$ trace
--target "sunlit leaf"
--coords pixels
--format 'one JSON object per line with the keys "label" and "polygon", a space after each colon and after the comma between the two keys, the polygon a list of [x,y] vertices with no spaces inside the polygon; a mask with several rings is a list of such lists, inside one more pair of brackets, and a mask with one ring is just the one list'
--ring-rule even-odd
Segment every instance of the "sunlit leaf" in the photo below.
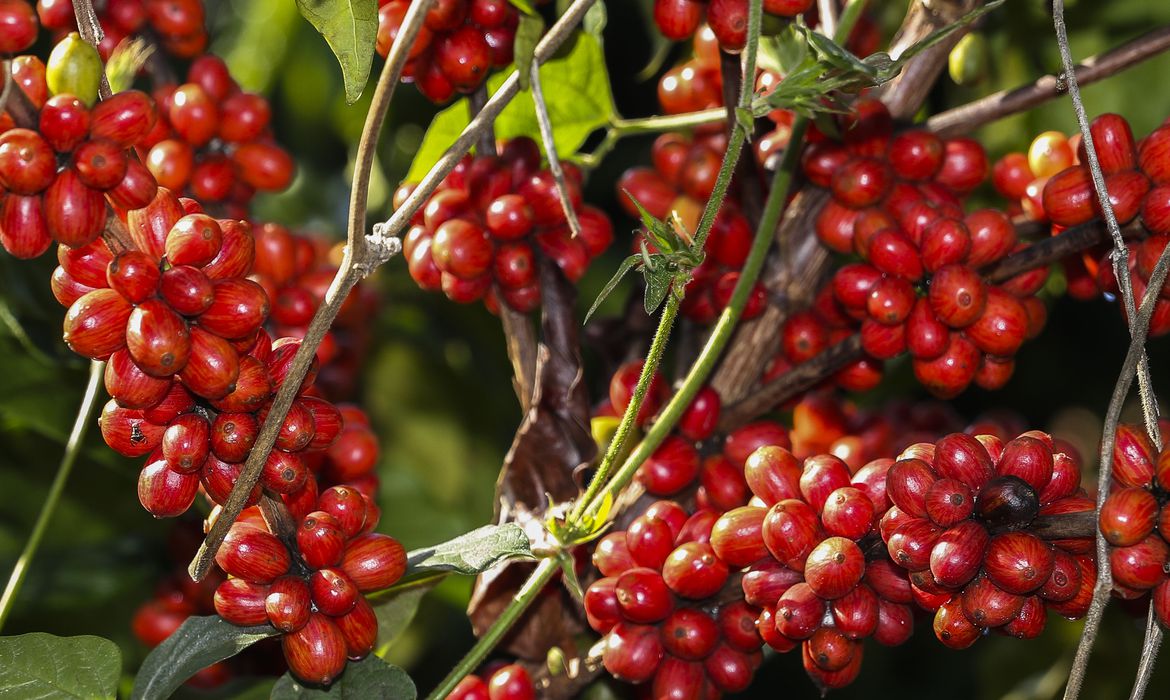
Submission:
{"label": "sunlit leaf", "polygon": [[[616,112],[603,52],[597,38],[580,32],[569,43],[571,48],[541,66],[540,72],[543,94],[553,128],[555,145],[561,158],[576,154],[591,133],[609,124]],[[407,181],[418,182],[471,121],[467,99],[461,99],[440,112],[431,122],[406,177]],[[540,131],[531,94],[525,93],[516,97],[501,113],[493,125],[497,138],[505,140],[525,136],[540,142]],[[512,72],[511,66],[495,74],[487,82],[489,93],[494,93]]]}
{"label": "sunlit leaf", "polygon": [[544,32],[546,22],[538,15],[531,15],[525,14],[520,17],[514,40],[514,59],[519,78],[521,89],[528,90],[531,78],[531,68],[536,46]]}
{"label": "sunlit leaf", "polygon": [[643,271],[646,282],[645,303],[646,314],[652,314],[662,303],[670,289],[675,273],[663,264],[654,270],[644,269]]}
{"label": "sunlit leaf", "polygon": [[370,73],[376,41],[378,25],[377,0],[295,0],[302,16],[323,36],[338,60],[341,68],[347,103],[352,104],[360,97]]}
{"label": "sunlit leaf", "polygon": [[485,571],[501,561],[517,557],[528,558],[532,556],[529,538],[517,523],[506,523],[501,525],[486,525],[454,539],[435,546],[412,551],[408,555],[407,576],[435,572],[450,572],[467,575],[474,575]]}

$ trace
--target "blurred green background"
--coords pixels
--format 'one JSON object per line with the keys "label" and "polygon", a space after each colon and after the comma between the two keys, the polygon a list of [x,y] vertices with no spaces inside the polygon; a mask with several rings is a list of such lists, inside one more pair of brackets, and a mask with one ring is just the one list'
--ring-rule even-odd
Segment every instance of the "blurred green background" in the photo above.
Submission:
{"label": "blurred green background", "polygon": [[[394,260],[373,278],[383,298],[360,397],[382,439],[382,529],[412,548],[447,539],[490,519],[496,473],[520,418],[498,321],[479,305],[461,307],[415,288],[401,260]],[[131,674],[145,653],[129,633],[129,617],[167,571],[167,523],[154,523],[135,499],[138,460],[123,460],[104,447],[94,428],[5,632],[45,631],[63,635],[96,634],[113,639],[124,649],[125,671]],[[345,105],[336,63],[322,40],[301,20],[290,0],[208,2],[214,50],[226,58],[243,87],[270,94],[279,138],[298,158],[301,171],[289,192],[259,201],[258,217],[335,235],[343,228],[353,150],[364,119],[369,93],[356,105]],[[55,470],[85,382],[86,365],[66,350],[59,337],[63,312],[48,292],[52,255],[28,264],[0,258],[0,495],[0,573],[6,577],[35,518]],[[1127,333],[1114,305],[1105,302],[1079,303],[1057,298],[1044,336],[1022,347],[1013,383],[997,394],[971,390],[954,403],[967,418],[992,408],[1010,408],[1038,426],[1091,446],[1124,353]],[[891,650],[868,644],[863,672],[853,687],[834,694],[843,698],[1048,698],[1059,693],[1080,626],[1053,618],[1043,638],[1029,643],[990,637],[962,654],[942,648],[924,623],[908,646]],[[943,79],[927,104],[930,113],[1058,69],[1059,58],[1045,1],[1011,0],[983,25],[991,46],[992,71],[982,85],[961,88]],[[471,581],[449,579],[425,600],[416,621],[391,652],[391,660],[408,667],[425,693],[472,642],[463,611]],[[658,46],[637,2],[610,1],[605,45],[618,109],[628,118],[654,114],[656,81],[635,78]],[[1073,54],[1087,57],[1170,21],[1170,3],[1145,0],[1081,1],[1068,3]],[[1126,116],[1141,136],[1170,116],[1169,55],[1084,90],[1090,115],[1112,110]],[[372,216],[387,214],[390,194],[407,167],[435,109],[410,86],[400,88],[381,142],[371,197]],[[1113,605],[1090,670],[1085,698],[1126,697],[1137,664],[1143,622]],[[614,213],[619,242],[581,284],[579,308],[587,307],[616,265],[633,224],[616,212],[613,183],[623,168],[646,161],[652,136],[625,141],[591,177],[586,198]],[[1076,129],[1069,102],[1060,100],[984,129],[978,135],[993,157],[1025,147],[1039,131]],[[794,654],[767,663],[750,695],[816,697]],[[906,365],[894,365],[882,387],[863,402],[920,392]],[[1170,341],[1162,338],[1149,344],[1157,388],[1170,392]],[[873,0],[885,37],[890,35],[907,3]],[[1170,694],[1170,670],[1162,666],[1149,697]],[[687,46],[673,47],[664,66],[686,55]],[[592,395],[598,398],[606,379],[593,372]],[[605,304],[610,311],[621,307],[624,290]]]}

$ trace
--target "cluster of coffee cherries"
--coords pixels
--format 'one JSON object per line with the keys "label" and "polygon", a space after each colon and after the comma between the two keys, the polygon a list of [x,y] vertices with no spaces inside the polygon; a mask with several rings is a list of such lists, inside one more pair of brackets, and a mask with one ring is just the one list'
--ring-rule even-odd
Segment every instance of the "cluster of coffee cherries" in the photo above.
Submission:
{"label": "cluster of coffee cherries", "polygon": [[[149,32],[156,36],[158,45],[168,54],[180,59],[192,59],[205,51],[209,38],[204,25],[205,11],[201,0],[107,0],[97,6],[99,23],[105,35],[98,48],[103,59],[108,60],[115,47],[125,38]],[[44,27],[58,33],[73,31],[77,25],[71,0],[37,0],[36,11]]]}
{"label": "cluster of coffee cherries", "polygon": [[[157,45],[168,54],[180,59],[194,58],[205,51],[209,38],[204,26],[205,11],[201,0],[109,0],[98,7],[98,20],[104,35],[97,47],[103,59],[108,60],[115,48],[127,37],[151,32],[157,39]],[[76,23],[73,7],[68,0],[37,0],[36,11],[44,27],[58,34],[76,30]]]}
{"label": "cluster of coffee cherries", "polygon": [[[624,172],[617,184],[618,198],[626,212],[636,219],[640,216],[635,201],[652,215],[681,227],[680,235],[691,236],[697,230],[702,211],[712,192],[726,147],[726,134],[718,132],[691,136],[675,133],[663,134],[655,140],[652,150],[653,167],[635,167]],[[729,301],[751,247],[753,233],[750,225],[733,200],[728,198],[717,215],[705,244],[706,256],[688,284],[681,311],[687,318],[703,324],[712,323]],[[753,318],[762,312],[766,303],[763,285],[756,283],[744,309],[744,318]],[[640,250],[643,243],[653,251],[652,246],[642,233],[634,240],[633,250]]]}
{"label": "cluster of coffee cherries", "polygon": [[[402,244],[410,275],[422,289],[441,290],[450,299],[463,304],[483,299],[491,310],[503,302],[516,311],[527,312],[536,309],[541,299],[538,255],[553,261],[568,280],[575,282],[583,276],[591,260],[606,250],[613,240],[613,227],[602,210],[581,204],[581,171],[566,165],[566,186],[582,230],[579,236],[572,235],[551,171],[540,168],[540,150],[534,141],[523,136],[502,144],[499,156],[467,156],[441,184],[415,216]],[[395,207],[408,196],[414,186],[405,185],[396,192]]]}
{"label": "cluster of coffee cherries", "polygon": [[239,218],[246,217],[248,204],[256,191],[280,192],[290,184],[295,170],[291,156],[273,140],[269,127],[271,113],[267,98],[240,90],[220,58],[206,53],[193,61],[185,84],[160,86],[153,91],[161,116],[146,141],[146,164],[159,183],[175,192],[187,192],[209,208],[221,208],[223,214]]}
{"label": "cluster of coffee cherries", "polygon": [[374,647],[378,627],[375,612],[363,595],[392,586],[406,571],[406,552],[400,543],[390,536],[373,532],[380,515],[375,505],[357,489],[339,485],[322,491],[313,510],[300,519],[294,552],[268,530],[257,510],[245,513],[232,526],[216,557],[216,563],[229,577],[215,590],[214,603],[217,613],[228,622],[243,626],[270,624],[282,633],[281,643],[290,671],[301,681],[326,686],[343,671],[348,659],[363,659]]}
{"label": "cluster of coffee cherries", "polygon": [[1048,609],[1073,619],[1086,614],[1097,576],[1090,538],[1083,537],[1046,541],[1027,529],[1037,517],[1093,511],[1095,505],[1080,488],[1080,462],[1074,451],[1065,448],[1041,431],[1029,431],[1005,443],[992,435],[951,434],[932,444],[923,443],[907,448],[886,474],[886,494],[894,506],[881,518],[880,530],[892,561],[910,572],[911,592],[917,605],[934,612],[934,634],[950,648],[966,648],[990,629],[1020,638],[1034,638],[1044,629]]}
{"label": "cluster of coffee cherries", "polygon": [[446,696],[446,700],[535,700],[536,690],[530,674],[524,666],[513,663],[500,666],[493,671],[484,670],[477,674],[468,675]]}
{"label": "cluster of coffee cherries", "polygon": [[782,333],[786,361],[810,359],[832,343],[831,332],[841,333],[859,320],[862,345],[871,358],[889,359],[909,350],[917,378],[934,394],[948,399],[974,382],[985,388],[998,388],[1008,381],[1014,368],[1013,355],[1025,339],[1038,334],[1047,316],[1043,305],[1035,296],[1047,278],[1047,268],[1027,270],[995,286],[978,272],[1018,248],[1015,230],[1007,216],[992,209],[964,214],[961,200],[987,177],[987,161],[979,143],[962,137],[945,141],[928,131],[913,129],[894,134],[888,112],[878,101],[862,100],[842,122],[843,141],[816,140],[805,156],[803,166],[809,181],[828,189],[833,197],[816,220],[818,238],[834,251],[859,255],[864,261],[843,266],[832,279],[832,300],[819,295],[811,312],[797,317]]}
{"label": "cluster of coffee cherries", "polygon": [[610,533],[598,545],[593,556],[594,564],[603,576],[588,587],[583,602],[589,626],[607,637],[601,661],[613,676],[632,683],[652,682],[654,697],[673,697],[680,689],[706,687],[718,693],[745,690],[762,659],[759,650],[763,644],[754,628],[755,612],[733,594],[726,603],[715,599],[731,579],[729,566],[717,555],[711,544],[711,528],[718,511],[703,506],[691,515],[675,501],[655,501],[622,532]]}
{"label": "cluster of coffee cherries", "polygon": [[863,654],[862,639],[872,637],[884,645],[899,645],[911,635],[913,617],[905,574],[872,549],[873,529],[879,515],[888,506],[884,478],[892,460],[876,459],[852,474],[844,461],[830,455],[816,455],[804,460],[803,467],[782,442],[759,446],[743,464],[746,481],[754,497],[751,504],[727,512],[715,523],[711,540],[717,554],[732,567],[744,569],[741,585],[746,602],[758,608],[757,629],[764,641],[777,651],[788,652],[801,645],[804,668],[820,688],[838,688],[851,682],[859,672]]}
{"label": "cluster of coffee cherries", "polygon": [[90,108],[81,99],[69,94],[49,95],[42,64],[36,60],[25,62],[25,79],[19,83],[32,105],[40,109],[39,123],[29,128],[8,128],[0,134],[0,184],[5,192],[0,203],[0,243],[14,257],[29,259],[45,253],[54,241],[73,247],[84,246],[98,237],[107,223],[107,201],[123,211],[144,206],[156,195],[156,182],[129,149],[141,143],[155,122],[155,106],[145,94],[135,91],[122,92]]}
{"label": "cluster of coffee cherries", "polygon": [[[436,103],[447,102],[456,92],[470,93],[483,84],[491,70],[509,65],[512,61],[515,35],[519,20],[518,9],[508,0],[439,0],[426,14],[423,27],[408,53],[409,59],[403,71],[403,81],[414,82],[425,97]],[[379,0],[379,17],[376,50],[382,57],[386,57],[400,29],[412,0]]]}
{"label": "cluster of coffee cherries", "polygon": [[[748,0],[655,0],[653,11],[654,20],[661,33],[669,39],[678,40],[686,39],[696,32],[705,21],[717,39],[721,49],[730,52],[739,52],[746,46],[749,10]],[[763,7],[765,14],[775,17],[792,18],[802,14],[813,6],[813,0],[764,0]]]}
{"label": "cluster of coffee cherries", "polygon": [[[1121,226],[1140,221],[1140,226],[1127,227],[1130,273],[1136,299],[1142,298],[1157,260],[1170,240],[1170,169],[1163,164],[1170,152],[1170,125],[1163,125],[1137,143],[1124,116],[1106,113],[1092,120],[1090,130],[1115,215]],[[1033,220],[1049,222],[1054,236],[1065,229],[1100,217],[1099,201],[1093,187],[1080,134],[1069,137],[1055,130],[1036,135],[1026,155],[1020,151],[1006,154],[993,167],[993,183],[998,191],[1013,202],[1012,207]],[[1113,300],[1120,294],[1107,242],[1061,260],[1070,297],[1088,301],[1104,295]],[[1161,293],[1151,320],[1150,335],[1159,336],[1170,332],[1170,287]]]}
{"label": "cluster of coffee cherries", "polygon": [[[1170,506],[1166,506],[1170,490],[1170,449],[1158,450],[1142,425],[1121,424],[1117,429],[1110,491],[1099,514],[1099,528],[1110,545],[1110,558],[1114,582],[1113,595],[1129,600],[1139,599],[1148,594],[1156,616],[1163,626],[1170,626]],[[1164,436],[1170,424],[1161,420],[1161,431]]]}

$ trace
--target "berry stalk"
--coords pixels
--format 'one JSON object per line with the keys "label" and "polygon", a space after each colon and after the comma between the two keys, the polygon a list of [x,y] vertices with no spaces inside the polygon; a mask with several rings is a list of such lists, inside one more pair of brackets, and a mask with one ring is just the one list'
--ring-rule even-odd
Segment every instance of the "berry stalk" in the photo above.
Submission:
{"label": "berry stalk", "polygon": [[0,631],[6,622],[32,561],[63,492],[95,410],[105,366],[104,362],[92,361],[90,365],[90,376],[61,460],[56,474],[35,523],[3,592],[0,596]]}

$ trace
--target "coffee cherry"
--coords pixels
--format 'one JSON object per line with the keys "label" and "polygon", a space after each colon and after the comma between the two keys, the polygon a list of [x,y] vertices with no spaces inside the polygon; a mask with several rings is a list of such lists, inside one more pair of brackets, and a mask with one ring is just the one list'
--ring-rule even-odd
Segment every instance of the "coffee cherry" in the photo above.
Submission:
{"label": "coffee cherry", "polygon": [[793,499],[787,499],[772,506],[764,520],[762,528],[763,540],[768,550],[779,561],[799,569],[804,561],[821,540],[819,522],[816,512],[804,501]]}
{"label": "coffee cherry", "polygon": [[1002,476],[991,479],[979,492],[976,499],[976,516],[989,527],[996,530],[1021,528],[1029,525],[1039,512],[1039,500],[1034,489],[1026,481],[1015,476]]}
{"label": "coffee cherry", "polygon": [[875,641],[885,646],[897,646],[908,640],[913,631],[913,612],[909,606],[889,602],[880,598],[878,602],[879,612],[878,624],[873,637]]}
{"label": "coffee cherry", "polygon": [[351,579],[359,591],[365,593],[388,588],[400,579],[406,568],[406,551],[397,540],[387,535],[373,533],[358,536],[348,541],[340,566],[341,570]]}
{"label": "coffee cherry", "polygon": [[731,566],[738,567],[745,566],[768,556],[768,550],[765,546],[763,531],[766,513],[765,509],[752,506],[745,506],[730,510],[719,517],[710,530],[710,543],[717,556]]}
{"label": "coffee cherry", "polygon": [[933,468],[924,461],[917,459],[904,459],[896,462],[890,467],[886,481],[887,493],[893,504],[903,511],[911,515],[920,517],[928,515],[928,505],[927,496],[938,477]]}
{"label": "coffee cherry", "polygon": [[1080,567],[1074,557],[1058,548],[1054,552],[1054,565],[1053,572],[1037,594],[1047,601],[1063,602],[1073,599],[1078,593],[1082,583],[1082,575]]}
{"label": "coffee cherry", "polygon": [[653,676],[663,658],[664,652],[658,628],[654,626],[619,622],[607,636],[602,655],[602,662],[608,672],[618,679],[633,683],[645,682]]}
{"label": "coffee cherry", "polygon": [[1114,578],[1118,584],[1139,591],[1143,591],[1151,589],[1165,579],[1167,566],[1170,559],[1170,548],[1159,534],[1152,534],[1136,544],[1124,547],[1111,548],[1110,555]]}
{"label": "coffee cherry", "polygon": [[191,355],[193,346],[187,323],[164,302],[158,299],[147,299],[134,308],[128,318],[125,328],[125,341],[127,349],[137,366],[151,376],[168,377],[183,371]]}
{"label": "coffee cherry", "polygon": [[309,579],[309,590],[316,609],[323,613],[335,617],[347,614],[354,606],[359,595],[358,590],[353,582],[341,571],[331,568],[325,568],[312,573]]}
{"label": "coffee cherry", "polygon": [[168,425],[163,435],[161,446],[162,454],[169,468],[180,473],[198,473],[206,461],[209,451],[210,429],[207,419],[197,413],[190,413],[178,417]]}
{"label": "coffee cherry", "polygon": [[700,466],[698,454],[692,444],[677,436],[672,435],[666,439],[644,463],[637,472],[637,478],[646,488],[648,492],[658,496],[667,496],[679,491],[695,480],[698,475]]}
{"label": "coffee cherry", "polygon": [[932,550],[935,544],[944,532],[928,520],[921,518],[912,518],[896,528],[886,540],[889,554],[892,560],[909,571],[919,571],[928,567]]}
{"label": "coffee cherry", "polygon": [[1019,639],[1030,639],[1040,636],[1045,626],[1047,617],[1045,606],[1042,600],[1036,596],[1029,596],[1025,600],[1020,612],[1003,627],[1004,632]]}
{"label": "coffee cherry", "polygon": [[271,587],[267,584],[256,583],[240,578],[231,578],[221,583],[216,589],[214,596],[215,612],[232,624],[243,626],[261,625],[269,621],[266,609],[266,600]]}
{"label": "coffee cherry", "polygon": [[320,613],[312,612],[308,621],[300,630],[281,636],[282,649],[290,671],[300,680],[314,684],[327,685],[344,670],[347,658],[347,650],[346,641],[339,628],[326,616]]}
{"label": "coffee cherry", "polygon": [[688,542],[675,549],[662,565],[662,577],[668,587],[679,596],[692,599],[704,599],[712,596],[722,588],[728,577],[728,566],[718,558],[710,545],[696,542]]}
{"label": "coffee cherry", "polygon": [[171,469],[163,459],[156,453],[139,474],[138,487],[139,501],[147,511],[157,518],[178,516],[185,512],[192,504],[199,488],[199,476],[191,473],[181,473]]}
{"label": "coffee cherry", "polygon": [[662,644],[665,650],[674,656],[687,660],[700,661],[711,653],[720,640],[719,628],[711,617],[702,611],[691,608],[680,608],[671,613],[661,625]]}
{"label": "coffee cherry", "polygon": [[15,128],[0,134],[0,183],[7,189],[18,194],[27,195],[39,194],[52,184],[56,175],[57,163],[52,147],[38,132],[27,129]]}
{"label": "coffee cherry", "polygon": [[954,479],[940,479],[932,484],[927,491],[925,503],[927,516],[935,523],[942,527],[951,527],[970,517],[974,510],[974,498],[966,484]]}
{"label": "coffee cherry", "polygon": [[52,245],[53,240],[48,228],[40,197],[9,194],[0,202],[0,245],[10,254],[19,259],[31,259],[42,255]]}
{"label": "coffee cherry", "polygon": [[628,553],[639,566],[660,570],[673,549],[675,534],[666,521],[643,514],[634,520],[625,533],[625,541]]}
{"label": "coffee cherry", "polygon": [[488,684],[488,694],[489,700],[535,700],[535,687],[527,671],[521,666],[517,664],[509,664],[494,672]]}
{"label": "coffee cherry", "polygon": [[851,540],[841,537],[829,537],[816,546],[809,554],[804,568],[805,578],[809,585],[818,596],[828,599],[838,598],[849,592],[860,582],[865,570],[864,556],[857,544]]}
{"label": "coffee cherry", "polygon": [[673,607],[673,603],[670,591],[662,577],[657,571],[643,567],[637,567],[629,570],[620,575],[615,584],[615,591],[622,614],[628,621],[640,623],[655,623],[665,619]]}
{"label": "coffee cherry", "polygon": [[824,600],[815,593],[807,582],[799,582],[792,586],[781,596],[776,605],[775,618],[775,627],[779,633],[793,640],[808,639],[820,626],[824,615],[826,604]]}
{"label": "coffee cherry", "polygon": [[1054,567],[1054,559],[1051,547],[1034,535],[1023,532],[1010,532],[994,536],[987,548],[984,564],[986,572],[991,581],[1009,593],[1026,594],[1036,590],[1047,581]]}
{"label": "coffee cherry", "polygon": [[823,525],[827,533],[853,540],[859,540],[871,530],[874,523],[875,514],[872,502],[861,490],[853,487],[842,487],[832,492],[826,501],[821,516]]}
{"label": "coffee cherry", "polygon": [[755,670],[761,662],[760,653],[749,654],[724,644],[719,646],[704,660],[703,665],[709,684],[720,691],[730,693],[744,691],[750,686]]}
{"label": "coffee cherry", "polygon": [[1142,427],[1130,424],[1120,424],[1117,429],[1112,464],[1113,479],[1122,487],[1148,487],[1153,481],[1155,452],[1149,438]]}
{"label": "coffee cherry", "polygon": [[82,246],[92,241],[102,232],[106,219],[106,203],[100,192],[85,185],[74,168],[66,167],[60,171],[43,194],[45,221],[48,230],[56,241],[72,247]]}
{"label": "coffee cherry", "polygon": [[967,618],[962,608],[962,596],[954,596],[941,606],[935,613],[933,627],[937,638],[944,644],[953,649],[963,649],[972,645],[982,635],[982,630]]}
{"label": "coffee cherry", "polygon": [[96,49],[82,39],[78,33],[72,32],[55,45],[46,64],[45,77],[49,89],[54,95],[66,93],[76,96],[88,106],[92,106],[97,100],[99,83],[103,68],[101,59]]}
{"label": "coffee cherry", "polygon": [[113,289],[96,289],[80,297],[69,309],[64,320],[64,342],[76,353],[92,359],[104,359],[126,345],[125,331],[127,322],[134,308]]}
{"label": "coffee cherry", "polygon": [[268,588],[268,593],[264,600],[264,607],[267,619],[273,626],[285,633],[294,632],[307,624],[312,612],[312,604],[309,588],[301,577],[293,576],[283,576],[273,581]]}
{"label": "coffee cherry", "polygon": [[937,317],[944,323],[953,328],[962,328],[970,325],[976,321],[984,311],[988,294],[986,285],[972,269],[958,265],[947,265],[937,270],[931,282],[929,297],[931,307]]}
{"label": "coffee cherry", "polygon": [[345,536],[335,518],[328,513],[321,511],[313,511],[303,519],[297,531],[297,544],[305,561],[311,568],[318,569],[334,566],[340,562],[345,546]]}
{"label": "coffee cherry", "polygon": [[968,583],[979,571],[989,539],[987,532],[982,525],[972,520],[965,520],[944,531],[930,551],[930,572],[938,584],[947,588],[958,589]]}

